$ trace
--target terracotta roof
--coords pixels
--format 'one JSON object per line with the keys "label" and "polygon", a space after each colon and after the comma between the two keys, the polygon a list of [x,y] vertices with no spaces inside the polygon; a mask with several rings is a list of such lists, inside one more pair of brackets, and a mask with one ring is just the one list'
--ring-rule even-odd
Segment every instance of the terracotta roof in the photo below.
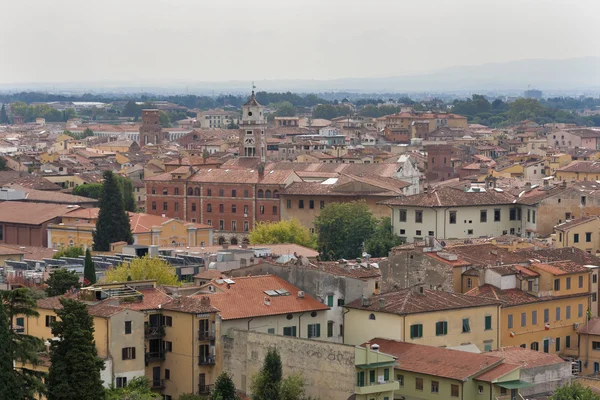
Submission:
{"label": "terracotta roof", "polygon": [[[447,292],[439,290],[435,290],[423,289],[423,294],[416,288],[408,288],[373,296],[369,306],[363,306],[363,299],[358,299],[346,305],[345,307],[356,309],[374,311],[402,315],[429,312],[468,308],[481,307],[501,304],[496,299],[484,298],[474,299],[473,296],[468,296],[464,294]],[[380,299],[384,299],[383,307],[380,301]]]}
{"label": "terracotta roof", "polygon": [[209,270],[202,271],[193,276],[194,278],[205,279],[210,280],[218,278],[224,278],[228,276],[222,272],[224,271],[222,271],[211,269],[207,269]]}
{"label": "terracotta roof", "polygon": [[[92,304],[87,304],[88,313],[93,316],[104,318],[107,318],[124,310],[121,307],[113,305],[108,299],[104,301]],[[37,300],[37,307],[43,309],[59,310],[62,309],[62,304],[60,303],[60,299],[65,298],[69,298],[77,300],[76,295],[71,295],[67,294],[62,296],[55,296]]]}
{"label": "terracotta roof", "polygon": [[0,202],[0,222],[8,223],[32,225],[39,225],[43,223],[54,219],[64,214],[70,210],[67,206],[58,204],[53,204],[13,201]]}
{"label": "terracotta roof", "polygon": [[567,247],[565,248],[549,248],[534,250],[520,250],[513,253],[528,259],[536,259],[548,262],[557,261],[571,261],[581,265],[591,265],[600,266],[600,258],[597,257],[577,248],[571,247]]}
{"label": "terracotta roof", "polygon": [[475,266],[492,266],[501,264],[508,264],[527,263],[528,259],[527,256],[517,253],[512,252],[506,249],[490,243],[483,243],[481,244],[474,244],[447,246],[444,251],[458,255],[459,258]]}
{"label": "terracotta roof", "polygon": [[512,193],[518,196],[517,200],[517,204],[532,205],[536,204],[545,199],[562,193],[570,189],[559,186],[545,187],[541,186],[530,190],[518,189]]}
{"label": "terracotta roof", "polygon": [[157,309],[164,304],[169,302],[173,299],[159,288],[151,288],[147,289],[137,289],[143,296],[142,302],[123,302],[119,304],[119,307],[140,311],[147,310],[152,310]]}
{"label": "terracotta roof", "polygon": [[457,260],[448,260],[440,256],[436,253],[431,252],[429,253],[424,253],[426,256],[436,260],[440,262],[444,263],[453,267],[458,267],[471,265],[471,263],[459,257]]}
{"label": "terracotta roof", "polygon": [[0,245],[0,255],[24,255],[25,251],[22,249],[7,246],[3,245]]}
{"label": "terracotta roof", "polygon": [[397,357],[399,365],[396,369],[422,374],[463,381],[478,374],[487,368],[496,368],[503,363],[496,357],[489,357],[486,353],[479,354],[469,352],[403,342],[380,338],[374,338],[368,343],[380,345],[379,350],[384,353]]}
{"label": "terracotta roof", "polygon": [[185,297],[180,297],[171,301],[167,303],[162,304],[162,309],[167,310],[193,314],[200,313],[213,313],[219,311],[214,307],[212,306],[208,300],[206,301],[201,298]]}
{"label": "terracotta roof", "polygon": [[343,276],[358,279],[363,279],[379,277],[381,276],[381,272],[379,268],[361,266],[361,265],[349,263],[347,266],[342,266],[337,262],[319,262],[305,266],[298,266],[301,268],[309,268],[321,270],[332,275]]}
{"label": "terracotta roof", "polygon": [[600,335],[600,318],[591,318],[586,324],[579,328],[578,333],[581,334]]}
{"label": "terracotta roof", "polygon": [[493,382],[511,372],[516,370],[520,368],[520,366],[516,364],[506,363],[506,362],[501,364],[494,368],[487,371],[482,374],[475,377],[476,380],[487,382]]}
{"label": "terracotta roof", "polygon": [[484,285],[474,288],[464,294],[465,295],[501,301],[504,306],[513,306],[538,302],[545,299],[537,297],[519,289],[508,289],[502,290],[489,284],[484,284]]}
{"label": "terracotta roof", "polygon": [[14,174],[8,173],[9,171],[0,171],[0,185],[14,184],[22,187],[36,190],[53,191],[57,191],[61,190],[61,187],[45,178],[40,176],[35,176],[21,172],[11,171]]}
{"label": "terracotta roof", "polygon": [[486,353],[486,355],[494,356],[503,359],[506,363],[519,365],[523,368],[534,368],[542,366],[546,366],[568,362],[555,354],[550,354],[523,348],[515,346],[516,347],[504,347]]}
{"label": "terracotta roof", "polygon": [[600,161],[574,161],[566,166],[557,169],[557,172],[574,172],[595,173],[600,173]]}
{"label": "terracotta roof", "polygon": [[562,231],[566,231],[575,226],[581,225],[586,223],[592,221],[598,220],[600,217],[596,216],[589,216],[581,218],[575,219],[574,219],[556,226],[555,227],[556,230]]}
{"label": "terracotta roof", "polygon": [[[150,214],[142,213],[135,213],[129,212],[130,222],[132,233],[145,233],[150,232],[153,226],[158,226],[172,220],[172,218],[169,218]],[[198,223],[194,223],[183,221],[177,220],[186,226],[193,226],[197,228],[206,229],[212,228],[208,225]]]}
{"label": "terracotta roof", "polygon": [[62,217],[75,218],[85,219],[89,220],[96,219],[98,218],[98,214],[100,209],[96,207],[92,208],[83,208],[77,209],[73,211],[65,213]]}
{"label": "terracotta roof", "polygon": [[[200,294],[192,297],[199,298],[205,296],[209,297],[212,305],[217,308],[222,319],[226,320],[304,312],[329,310],[327,306],[305,293],[303,298],[298,297],[299,289],[275,275],[241,277],[233,279],[235,283],[231,284],[213,282],[209,284],[219,288],[223,292],[208,294]],[[289,292],[290,296],[270,296],[264,291],[284,289]],[[266,299],[270,299],[270,306],[265,303]]]}
{"label": "terracotta roof", "polygon": [[394,206],[403,206],[401,205],[420,207],[455,207],[477,205],[493,205],[512,204],[515,199],[510,193],[493,190],[488,190],[481,192],[466,192],[459,189],[448,187],[439,187],[424,193],[387,200],[379,203]]}
{"label": "terracotta roof", "polygon": [[550,273],[554,275],[564,275],[576,273],[588,272],[589,269],[577,263],[570,261],[559,261],[561,262],[543,263],[532,263],[530,268],[534,269],[539,269]]}

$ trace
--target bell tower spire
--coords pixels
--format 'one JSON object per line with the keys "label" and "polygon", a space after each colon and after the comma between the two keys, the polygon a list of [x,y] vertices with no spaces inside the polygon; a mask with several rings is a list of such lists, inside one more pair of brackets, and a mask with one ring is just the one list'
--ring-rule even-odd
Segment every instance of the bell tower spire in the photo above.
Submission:
{"label": "bell tower spire", "polygon": [[242,117],[240,121],[239,144],[239,156],[244,157],[259,157],[263,163],[266,159],[266,133],[267,121],[264,114],[264,107],[256,100],[255,91],[256,87],[252,81],[252,90],[250,98],[242,107]]}

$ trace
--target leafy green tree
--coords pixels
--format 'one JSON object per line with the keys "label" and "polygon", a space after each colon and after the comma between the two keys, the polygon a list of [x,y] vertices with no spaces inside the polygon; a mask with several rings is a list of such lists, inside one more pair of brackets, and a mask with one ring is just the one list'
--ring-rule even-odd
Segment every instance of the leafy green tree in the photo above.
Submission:
{"label": "leafy green tree", "polygon": [[283,101],[285,102],[278,103],[274,105],[276,110],[275,114],[279,117],[291,117],[295,116],[297,111],[293,104],[288,101]]}
{"label": "leafy green tree", "polygon": [[268,351],[264,359],[263,366],[257,375],[255,375],[252,384],[253,400],[279,400],[279,392],[282,379],[282,368],[281,359],[279,353],[275,348],[268,349]]}
{"label": "leafy green tree", "polygon": [[13,350],[12,333],[8,321],[8,317],[5,311],[4,304],[0,300],[0,389],[0,400],[9,400],[23,398],[22,390],[19,377],[17,371],[13,366],[14,358]]}
{"label": "leafy green tree", "polygon": [[92,285],[96,283],[96,276],[94,262],[93,262],[90,249],[88,248],[85,253],[84,270],[84,284],[88,285]]}
{"label": "leafy green tree", "polygon": [[318,234],[317,244],[321,260],[353,259],[361,256],[365,241],[375,232],[376,220],[364,201],[355,201],[357,202],[339,203],[330,203],[323,208],[320,214],[315,220],[314,224]]}
{"label": "leafy green tree", "polygon": [[128,101],[130,102],[127,102],[122,112],[122,115],[126,117],[140,117],[142,114],[142,108],[133,101]]}
{"label": "leafy green tree", "polygon": [[[135,197],[133,191],[133,182],[129,178],[115,174],[115,179],[121,190],[126,211],[135,212],[136,206]],[[88,184],[80,185],[74,188],[72,194],[95,199],[99,199],[102,192],[103,184],[101,183],[92,183]]]}
{"label": "leafy green tree", "polygon": [[0,110],[0,124],[8,124],[9,122],[8,116],[4,104],[2,104],[2,106]]}
{"label": "leafy green tree", "polygon": [[55,259],[59,259],[62,257],[77,258],[80,256],[84,255],[84,252],[83,247],[79,246],[74,246],[70,247],[63,247],[55,253],[54,252],[53,258]]}
{"label": "leafy green tree", "polygon": [[51,273],[47,281],[45,282],[48,286],[45,291],[48,297],[63,295],[72,288],[80,288],[79,277],[76,272],[67,270],[67,269],[60,268]]}
{"label": "leafy green tree", "polygon": [[281,382],[280,393],[279,400],[302,400],[307,398],[306,394],[305,383],[301,375],[294,374],[287,377]]}
{"label": "leafy green tree", "polygon": [[[19,386],[19,392],[15,397],[8,391],[6,399],[18,399],[33,400],[45,393],[45,387],[43,380],[46,374],[28,369],[27,365],[36,365],[39,361],[38,354],[43,348],[43,341],[36,337],[17,332],[16,317],[30,317],[34,318],[40,316],[36,310],[36,302],[30,290],[26,288],[21,288],[8,291],[0,291],[0,302],[6,317],[2,317],[8,324],[8,333],[9,341],[7,345],[0,342],[0,346],[7,350],[10,363],[17,362],[23,365],[19,368],[12,370]],[[0,399],[2,399],[3,391],[3,386],[0,385]],[[7,375],[8,381],[12,379]]]}
{"label": "leafy green tree", "polygon": [[186,393],[188,394],[183,394],[179,396],[177,400],[209,400],[209,398],[204,396],[198,395],[199,394]]}
{"label": "leafy green tree", "polygon": [[56,311],[58,318],[52,325],[52,334],[60,339],[51,341],[51,348],[50,355],[51,365],[49,369],[48,384],[48,400],[77,400],[81,399],[98,400],[104,400],[105,394],[100,375],[100,371],[104,368],[104,361],[99,358],[93,335],[94,331],[93,318],[88,312],[85,303],[63,297],[60,301],[62,309]]}
{"label": "leafy green tree", "polygon": [[133,184],[131,179],[123,177],[119,177],[118,181],[121,183],[125,210],[131,212],[136,212],[136,204],[135,197],[133,191]]}
{"label": "leafy green tree", "polygon": [[130,244],[133,243],[133,238],[130,225],[129,217],[124,208],[123,195],[115,177],[111,171],[105,171],[103,175],[104,181],[102,190],[99,201],[99,212],[95,230],[93,234],[94,249],[98,251],[109,251],[111,243],[120,241],[124,241]]}
{"label": "leafy green tree", "polygon": [[309,229],[304,227],[297,219],[293,218],[288,220],[283,220],[276,222],[261,222],[256,224],[249,236],[250,243],[255,244],[270,244],[293,243],[307,247],[316,248],[316,240],[315,236],[310,234]]}
{"label": "leafy green tree", "polygon": [[171,126],[171,120],[169,114],[163,111],[160,111],[159,114],[159,122],[162,128],[167,128]]}
{"label": "leafy green tree", "polygon": [[583,386],[580,382],[575,382],[571,384],[559,387],[554,393],[550,399],[553,400],[600,400],[600,396],[595,394],[590,388]]}
{"label": "leafy green tree", "polygon": [[142,258],[136,258],[129,262],[118,265],[116,268],[110,268],[105,272],[106,282],[124,282],[128,280],[144,280],[151,279],[156,280],[158,284],[167,285],[179,285],[177,275],[173,266],[160,258],[146,256]]}
{"label": "leafy green tree", "polygon": [[231,377],[227,372],[223,372],[216,378],[214,389],[210,396],[210,400],[237,400],[238,398],[235,386]]}
{"label": "leafy green tree", "polygon": [[141,377],[136,377],[129,381],[126,387],[122,388],[116,388],[112,387],[106,391],[106,396],[105,400],[159,400],[163,398],[160,394],[152,392],[148,378],[143,376]]}
{"label": "leafy green tree", "polygon": [[372,236],[367,239],[365,243],[365,251],[373,257],[387,257],[392,248],[401,244],[401,239],[393,233],[392,223],[390,217],[384,217],[379,222]]}

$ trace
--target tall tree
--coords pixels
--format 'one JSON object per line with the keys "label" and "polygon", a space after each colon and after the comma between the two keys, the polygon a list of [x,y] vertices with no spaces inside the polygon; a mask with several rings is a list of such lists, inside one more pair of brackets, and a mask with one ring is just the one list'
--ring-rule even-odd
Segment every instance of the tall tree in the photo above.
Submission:
{"label": "tall tree", "polygon": [[364,201],[340,203],[331,203],[327,205],[322,209],[320,214],[315,220],[314,224],[318,233],[318,250],[322,260],[352,259],[360,256],[364,247],[364,243],[374,232],[376,225],[376,220]]}
{"label": "tall tree", "polygon": [[215,381],[215,385],[210,397],[211,400],[237,400],[238,398],[235,386],[231,377],[227,372],[222,372]]}
{"label": "tall tree", "polygon": [[136,212],[136,204],[135,197],[133,191],[133,184],[131,179],[123,177],[119,177],[119,182],[121,182],[125,210],[131,212]]}
{"label": "tall tree", "polygon": [[268,351],[264,359],[263,365],[259,373],[254,377],[252,385],[253,400],[276,400],[280,398],[280,389],[282,378],[282,368],[281,359],[279,353],[275,348],[268,349]]}
{"label": "tall tree", "polygon": [[104,390],[100,376],[100,372],[104,367],[104,362],[99,358],[93,335],[94,330],[92,317],[88,312],[85,304],[75,300],[64,298],[60,300],[62,309],[57,310],[58,319],[52,326],[52,334],[60,339],[52,341],[50,355],[51,365],[49,369],[48,384],[48,400],[77,400],[81,399],[98,400],[104,400],[105,396]]}
{"label": "tall tree", "polygon": [[390,217],[384,217],[379,222],[374,232],[365,243],[365,251],[373,257],[387,257],[389,252],[392,248],[401,244],[401,239],[393,233],[392,223]]}
{"label": "tall tree", "polygon": [[96,283],[96,276],[94,263],[92,259],[91,253],[89,248],[86,249],[84,265],[84,284],[88,285],[92,285]]}
{"label": "tall tree", "polygon": [[129,221],[129,217],[124,208],[123,197],[119,186],[112,171],[105,171],[103,175],[104,181],[102,190],[99,201],[99,212],[95,230],[93,234],[94,249],[98,251],[109,251],[111,243],[120,241],[124,241],[130,244],[134,242]]}
{"label": "tall tree", "polygon": [[0,124],[8,124],[9,122],[8,116],[4,104],[2,104],[2,106],[0,110]]}
{"label": "tall tree", "polygon": [[80,288],[79,277],[76,272],[61,268],[54,270],[50,275],[48,279],[45,283],[47,284],[46,293],[48,297],[63,295],[72,288]]}
{"label": "tall tree", "polygon": [[17,372],[13,366],[14,358],[13,350],[12,333],[8,322],[8,318],[3,304],[0,300],[0,389],[0,400],[9,400],[22,398],[23,395]]}
{"label": "tall tree", "polygon": [[163,399],[163,396],[157,393],[152,392],[148,378],[144,376],[140,377],[136,377],[129,381],[126,387],[122,388],[111,388],[106,391],[106,400],[159,400]]}
{"label": "tall tree", "polygon": [[316,248],[316,243],[315,236],[310,234],[309,230],[305,227],[296,219],[292,219],[269,223],[265,222],[256,224],[249,236],[250,243],[255,244],[267,244],[292,243],[312,248]]}
{"label": "tall tree", "polygon": [[18,396],[8,398],[31,400],[38,398],[40,395],[45,393],[45,387],[43,381],[45,374],[40,372],[34,371],[27,368],[30,365],[36,365],[39,361],[38,354],[43,347],[43,343],[41,339],[22,333],[17,333],[16,317],[38,317],[39,315],[36,309],[36,303],[30,290],[26,288],[21,288],[9,291],[0,291],[0,301],[3,305],[8,325],[9,336],[10,340],[8,348],[10,352],[11,366],[13,362],[21,362],[22,366],[14,371],[21,391]]}

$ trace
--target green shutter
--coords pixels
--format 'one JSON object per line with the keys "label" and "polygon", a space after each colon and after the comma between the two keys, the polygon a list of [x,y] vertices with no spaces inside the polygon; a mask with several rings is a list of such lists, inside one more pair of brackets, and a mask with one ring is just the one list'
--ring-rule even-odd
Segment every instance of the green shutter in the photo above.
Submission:
{"label": "green shutter", "polygon": [[369,383],[371,384],[375,382],[376,382],[375,371],[376,370],[370,370],[369,373]]}
{"label": "green shutter", "polygon": [[320,337],[320,324],[316,324],[316,337]]}
{"label": "green shutter", "polygon": [[490,316],[485,316],[485,329],[487,330],[491,330],[492,328],[492,317]]}
{"label": "green shutter", "polygon": [[333,307],[334,297],[333,295],[329,295],[327,299],[327,304],[329,307]]}
{"label": "green shutter", "polygon": [[387,369],[384,369],[384,379],[386,382],[389,381],[389,369],[385,368]]}
{"label": "green shutter", "polygon": [[445,336],[448,332],[448,325],[447,321],[444,321],[444,327],[443,325],[444,330],[444,334]]}
{"label": "green shutter", "polygon": [[423,328],[422,324],[419,324],[418,327],[418,336],[419,338],[423,336],[423,331],[422,327]]}

